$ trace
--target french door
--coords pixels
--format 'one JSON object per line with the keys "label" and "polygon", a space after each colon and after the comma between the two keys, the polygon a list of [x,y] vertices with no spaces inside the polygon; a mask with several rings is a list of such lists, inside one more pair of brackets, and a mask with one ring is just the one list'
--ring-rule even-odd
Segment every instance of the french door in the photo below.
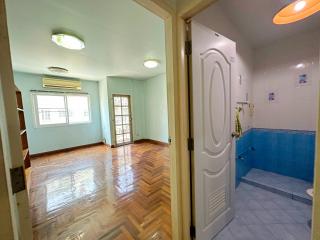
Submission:
{"label": "french door", "polygon": [[128,95],[122,95],[114,94],[113,97],[113,104],[114,124],[115,138],[116,146],[120,146],[126,144],[128,144],[132,142],[132,122],[131,111],[130,96]]}

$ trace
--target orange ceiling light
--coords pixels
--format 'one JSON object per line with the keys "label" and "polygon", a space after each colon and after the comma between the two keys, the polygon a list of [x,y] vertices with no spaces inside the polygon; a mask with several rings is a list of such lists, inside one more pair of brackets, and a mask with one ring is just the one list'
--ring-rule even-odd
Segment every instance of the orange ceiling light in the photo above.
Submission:
{"label": "orange ceiling light", "polygon": [[297,0],[288,5],[283,8],[274,16],[273,21],[274,24],[287,24],[295,22],[301,20],[310,16],[319,11],[320,11],[320,0]]}

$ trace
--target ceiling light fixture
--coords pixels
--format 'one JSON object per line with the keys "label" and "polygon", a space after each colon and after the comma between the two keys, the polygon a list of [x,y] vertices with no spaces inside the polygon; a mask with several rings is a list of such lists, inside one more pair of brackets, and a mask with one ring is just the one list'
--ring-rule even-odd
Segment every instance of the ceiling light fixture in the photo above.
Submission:
{"label": "ceiling light fixture", "polygon": [[299,21],[308,17],[314,14],[319,11],[320,11],[320,1],[318,0],[297,0],[283,8],[274,16],[273,21],[274,24],[287,24]]}
{"label": "ceiling light fixture", "polygon": [[294,9],[297,13],[298,12],[305,8],[306,4],[307,3],[303,0],[299,1],[294,5]]}
{"label": "ceiling light fixture", "polygon": [[53,42],[59,46],[69,49],[74,50],[80,50],[86,47],[84,41],[77,37],[73,35],[62,33],[54,33],[56,34],[52,34],[52,42]]}
{"label": "ceiling light fixture", "polygon": [[304,63],[300,63],[295,66],[296,69],[300,69],[305,68],[305,64]]}
{"label": "ceiling light fixture", "polygon": [[68,69],[60,67],[53,66],[49,66],[51,67],[48,67],[48,70],[55,73],[68,73],[69,71]]}
{"label": "ceiling light fixture", "polygon": [[153,69],[151,68],[155,68],[161,63],[157,60],[153,59],[149,59],[144,61],[144,65],[146,68]]}

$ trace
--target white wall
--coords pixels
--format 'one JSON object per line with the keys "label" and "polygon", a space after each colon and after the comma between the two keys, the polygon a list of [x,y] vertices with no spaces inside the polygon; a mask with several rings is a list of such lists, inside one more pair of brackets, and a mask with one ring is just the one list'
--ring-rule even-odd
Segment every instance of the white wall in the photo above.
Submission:
{"label": "white wall", "polygon": [[[318,80],[320,76],[319,73],[319,50],[320,42],[319,33],[315,32],[309,32],[299,34],[279,41],[255,51],[255,58],[253,89],[253,101],[255,105],[255,110],[253,120],[253,126],[257,128],[288,129],[301,130],[316,130]],[[299,74],[307,73],[311,84],[304,86],[300,86],[296,83]],[[275,92],[276,96],[274,102],[268,102],[268,92]],[[297,69],[296,64],[303,63],[306,68]]]}
{"label": "white wall", "polygon": [[[244,37],[230,20],[225,13],[221,6],[220,2],[217,2],[198,14],[198,15],[194,17],[194,20],[210,28],[214,31],[236,42],[237,52],[237,57],[236,62],[238,74],[238,78],[234,84],[236,84],[237,93],[236,96],[236,101],[246,101],[246,96],[248,93],[248,101],[251,102],[252,100],[252,89],[253,59],[253,51],[247,40]],[[241,115],[242,129],[246,130],[252,127],[252,121],[247,107],[246,105]],[[241,77],[241,85],[240,82],[240,75]]]}
{"label": "white wall", "polygon": [[115,145],[115,135],[113,109],[113,94],[119,94],[130,95],[131,106],[132,122],[132,133],[133,141],[143,139],[145,134],[145,111],[144,84],[144,80],[133,79],[117,77],[107,77],[107,89],[109,101],[109,115],[111,131],[112,145]]}
{"label": "white wall", "polygon": [[115,145],[115,138],[114,127],[112,95],[115,94],[123,94],[131,96],[131,103],[133,140],[146,139],[150,139],[168,143],[168,117],[166,76],[164,73],[159,75],[148,79],[143,80],[113,77],[107,77],[107,79],[99,82],[100,107],[101,109],[102,135],[107,144]]}

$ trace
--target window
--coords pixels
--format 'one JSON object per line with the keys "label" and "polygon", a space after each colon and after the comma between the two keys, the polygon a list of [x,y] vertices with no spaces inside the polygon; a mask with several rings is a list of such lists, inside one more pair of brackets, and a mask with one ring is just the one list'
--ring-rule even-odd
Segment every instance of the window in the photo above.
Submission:
{"label": "window", "polygon": [[33,94],[34,105],[35,111],[35,117],[37,125],[38,126],[63,125],[84,123],[88,123],[91,121],[90,116],[90,103],[88,95],[62,94]]}
{"label": "window", "polygon": [[89,103],[88,96],[67,96],[67,102],[69,122],[70,123],[72,124],[77,123],[89,122],[90,121],[89,110]]}

